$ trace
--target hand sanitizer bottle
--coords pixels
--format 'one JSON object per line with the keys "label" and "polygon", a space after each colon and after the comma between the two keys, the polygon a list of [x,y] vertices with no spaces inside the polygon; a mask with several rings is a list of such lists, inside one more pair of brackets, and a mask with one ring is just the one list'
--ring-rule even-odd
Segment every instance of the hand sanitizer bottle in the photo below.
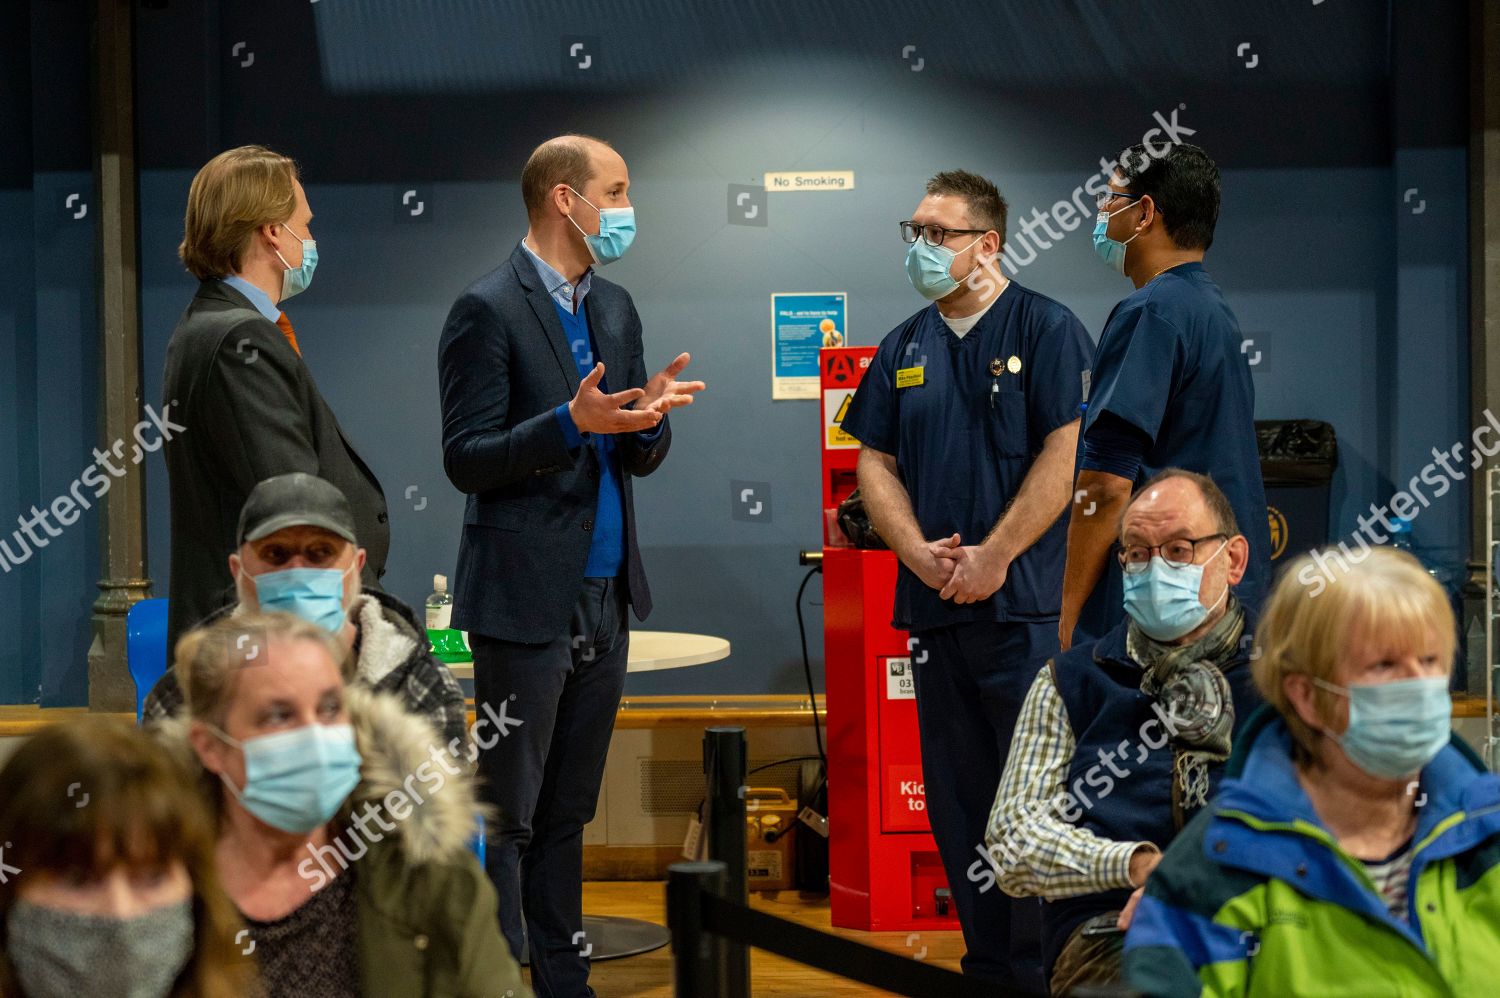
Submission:
{"label": "hand sanitizer bottle", "polygon": [[427,597],[425,605],[425,625],[428,630],[447,630],[450,626],[452,607],[452,599],[447,590],[447,578],[443,575],[434,575],[434,592]]}

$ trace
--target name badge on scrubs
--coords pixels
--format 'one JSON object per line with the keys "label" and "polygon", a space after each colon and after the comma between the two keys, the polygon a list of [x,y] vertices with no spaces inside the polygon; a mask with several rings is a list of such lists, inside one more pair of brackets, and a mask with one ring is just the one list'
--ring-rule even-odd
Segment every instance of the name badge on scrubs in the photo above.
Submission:
{"label": "name badge on scrubs", "polygon": [[896,388],[901,389],[924,384],[925,367],[920,367],[899,369],[896,373]]}

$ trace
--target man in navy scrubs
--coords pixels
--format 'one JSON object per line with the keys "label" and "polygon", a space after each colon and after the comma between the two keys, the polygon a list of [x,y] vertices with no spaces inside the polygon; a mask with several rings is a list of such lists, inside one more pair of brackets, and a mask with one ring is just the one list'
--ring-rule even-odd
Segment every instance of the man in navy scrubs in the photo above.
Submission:
{"label": "man in navy scrubs", "polygon": [[1003,278],[998,267],[1006,225],[1006,204],[993,183],[971,173],[950,170],[933,178],[910,221],[901,223],[909,279],[919,293],[934,302],[893,329],[882,342],[841,425],[861,442],[857,479],[874,527],[900,559],[892,627],[911,631],[927,811],[966,938],[965,973],[1041,989],[1036,901],[1013,900],[968,872],[985,837],[987,820],[1023,699],[1040,667],[1055,653],[1068,500],[1090,344],[1079,320],[1061,304]]}
{"label": "man in navy scrubs", "polygon": [[1135,486],[1168,466],[1208,474],[1228,498],[1252,553],[1236,595],[1249,610],[1257,609],[1269,585],[1269,528],[1254,426],[1254,389],[1236,318],[1201,262],[1212,241],[1220,204],[1219,169],[1200,147],[1177,143],[1162,153],[1139,144],[1123,152],[1107,189],[1099,193],[1094,245],[1103,262],[1131,279],[1136,289],[1112,311],[1093,357],[1091,391],[1084,418],[1074,504],[1069,529],[1059,640],[1065,650],[1076,639],[1099,638],[1124,615],[1119,567],[1109,555],[1121,517]]}

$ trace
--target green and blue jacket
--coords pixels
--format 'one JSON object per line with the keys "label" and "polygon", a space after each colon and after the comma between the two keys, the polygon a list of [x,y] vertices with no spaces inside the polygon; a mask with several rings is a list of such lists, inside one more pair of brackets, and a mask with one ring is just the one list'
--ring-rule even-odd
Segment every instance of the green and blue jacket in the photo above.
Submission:
{"label": "green and blue jacket", "polygon": [[1330,998],[1500,995],[1500,782],[1458,738],[1449,743],[1421,773],[1416,801],[1419,809],[1405,920],[1391,916],[1360,861],[1343,851],[1316,814],[1295,773],[1290,732],[1275,713],[1263,707],[1239,736],[1217,798],[1185,827],[1150,878],[1125,942],[1124,979],[1147,996],[1214,996],[1224,998],[1307,995]]}

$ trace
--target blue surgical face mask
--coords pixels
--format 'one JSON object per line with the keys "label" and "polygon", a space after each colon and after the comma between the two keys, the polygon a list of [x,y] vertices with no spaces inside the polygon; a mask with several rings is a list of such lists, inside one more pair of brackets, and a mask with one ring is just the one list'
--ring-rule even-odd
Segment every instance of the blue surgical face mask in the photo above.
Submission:
{"label": "blue surgical face mask", "polygon": [[281,255],[279,251],[275,251],[278,258],[286,269],[283,271],[281,302],[307,289],[311,282],[318,260],[315,240],[302,238],[302,264],[294,269]]}
{"label": "blue surgical face mask", "polygon": [[1093,243],[1096,254],[1106,263],[1119,273],[1123,274],[1128,244],[1141,233],[1136,233],[1124,242],[1110,238],[1107,234],[1108,221],[1113,215],[1133,207],[1140,199],[1136,198],[1129,204],[1113,212],[1099,211],[1096,217],[1096,223],[1093,233]]}
{"label": "blue surgical face mask", "polygon": [[267,824],[292,834],[305,834],[330,820],[359,783],[362,760],[350,724],[314,725],[238,741],[210,723],[207,728],[226,743],[242,750],[245,758],[245,788],[239,789],[221,772],[220,778],[248,812]]}
{"label": "blue surgical face mask", "polygon": [[961,282],[951,276],[950,269],[958,254],[974,246],[982,239],[982,235],[957,252],[942,246],[933,246],[921,237],[911,244],[906,256],[906,272],[912,286],[926,299],[933,301],[948,296]]}
{"label": "blue surgical face mask", "polygon": [[1313,677],[1313,683],[1349,699],[1348,724],[1342,736],[1325,731],[1340,747],[1351,762],[1372,776],[1385,779],[1398,779],[1418,773],[1450,741],[1452,708],[1448,676],[1441,676],[1341,687]]}
{"label": "blue surgical face mask", "polygon": [[1199,598],[1204,570],[1208,562],[1219,555],[1227,545],[1226,540],[1215,553],[1202,563],[1190,564],[1179,568],[1168,565],[1160,555],[1154,556],[1144,572],[1123,575],[1124,603],[1125,610],[1146,635],[1157,641],[1173,641],[1200,627],[1214,608],[1227,597],[1229,585],[1212,606],[1204,606]]}
{"label": "blue surgical face mask", "polygon": [[267,612],[288,612],[336,635],[347,621],[344,586],[345,577],[354,569],[295,568],[263,573],[252,577],[260,610]]}
{"label": "blue surgical face mask", "polygon": [[599,233],[595,235],[588,234],[568,215],[569,220],[583,235],[587,246],[595,262],[601,265],[612,263],[622,257],[633,243],[636,231],[635,215],[632,207],[598,209],[575,190],[569,187],[578,198],[599,214]]}

